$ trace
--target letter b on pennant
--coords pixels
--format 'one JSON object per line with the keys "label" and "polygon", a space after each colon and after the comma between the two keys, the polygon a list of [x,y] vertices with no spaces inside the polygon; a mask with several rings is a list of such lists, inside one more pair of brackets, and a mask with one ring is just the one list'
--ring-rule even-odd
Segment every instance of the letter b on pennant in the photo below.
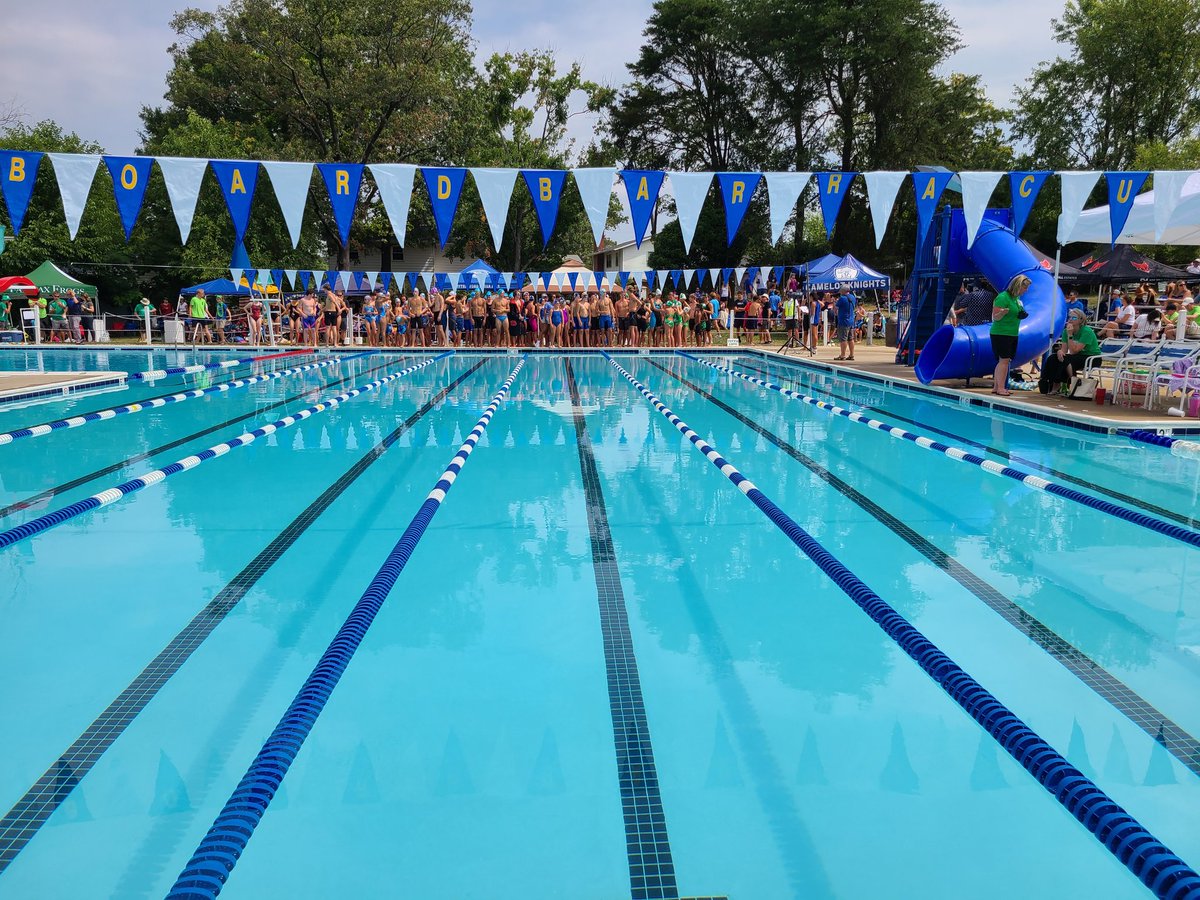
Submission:
{"label": "letter b on pennant", "polygon": [[14,156],[11,160],[10,164],[9,181],[16,182],[20,182],[25,180],[25,161],[23,158]]}
{"label": "letter b on pennant", "polygon": [[542,202],[549,202],[552,198],[552,187],[550,179],[545,177],[539,178],[539,197]]}

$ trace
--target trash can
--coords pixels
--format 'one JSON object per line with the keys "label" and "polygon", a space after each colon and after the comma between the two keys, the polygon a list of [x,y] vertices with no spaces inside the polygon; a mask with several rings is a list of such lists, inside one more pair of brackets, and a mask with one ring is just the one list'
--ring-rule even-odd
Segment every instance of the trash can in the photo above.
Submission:
{"label": "trash can", "polygon": [[889,347],[897,347],[898,342],[897,335],[897,323],[895,319],[887,318],[885,321],[885,344]]}
{"label": "trash can", "polygon": [[163,320],[164,341],[167,343],[185,343],[185,323],[178,319],[167,318]]}

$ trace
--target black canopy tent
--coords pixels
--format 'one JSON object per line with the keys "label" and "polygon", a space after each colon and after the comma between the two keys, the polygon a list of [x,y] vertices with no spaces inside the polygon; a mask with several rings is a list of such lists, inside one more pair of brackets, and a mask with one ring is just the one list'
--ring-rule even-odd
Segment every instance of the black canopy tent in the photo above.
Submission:
{"label": "black canopy tent", "polygon": [[1075,283],[1091,285],[1106,284],[1130,284],[1144,281],[1157,282],[1191,278],[1187,272],[1155,261],[1138,252],[1131,245],[1119,244],[1110,249],[1093,252],[1068,263],[1082,272]]}

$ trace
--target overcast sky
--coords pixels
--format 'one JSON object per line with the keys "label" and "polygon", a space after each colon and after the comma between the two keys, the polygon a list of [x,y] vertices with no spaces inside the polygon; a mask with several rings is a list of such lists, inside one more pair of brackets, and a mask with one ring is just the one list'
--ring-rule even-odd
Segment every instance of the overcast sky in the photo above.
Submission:
{"label": "overcast sky", "polygon": [[[51,54],[20,63],[11,53],[0,74],[0,103],[15,99],[28,123],[52,118],[66,130],[100,142],[109,153],[130,153],[138,146],[139,109],[160,103],[170,59],[166,51],[174,37],[168,25],[170,5],[159,0],[41,0],[37,3],[7,3],[3,18],[9,41],[25,34],[33,47],[54,48]],[[555,49],[567,60],[579,59],[588,78],[614,84],[624,81],[624,65],[634,57],[651,3],[647,0],[606,0],[600,3],[575,0],[528,0],[516,4],[502,0],[475,0],[474,34],[481,55],[526,47]],[[1061,3],[1036,0],[943,0],[960,26],[966,48],[951,61],[955,70],[981,74],[991,99],[1003,105],[1036,63],[1056,53],[1049,31],[1049,19],[1061,11]],[[586,135],[589,125],[580,116],[573,133]],[[193,6],[216,8],[214,0],[194,0]]]}

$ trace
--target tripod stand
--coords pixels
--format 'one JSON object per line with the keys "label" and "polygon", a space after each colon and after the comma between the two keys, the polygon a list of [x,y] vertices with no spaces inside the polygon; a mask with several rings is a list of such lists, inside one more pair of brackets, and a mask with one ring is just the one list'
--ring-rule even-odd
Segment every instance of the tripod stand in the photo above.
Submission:
{"label": "tripod stand", "polygon": [[807,352],[811,356],[815,356],[815,349],[804,343],[803,339],[789,335],[784,343],[778,348],[777,353],[781,353],[788,349],[797,348]]}

